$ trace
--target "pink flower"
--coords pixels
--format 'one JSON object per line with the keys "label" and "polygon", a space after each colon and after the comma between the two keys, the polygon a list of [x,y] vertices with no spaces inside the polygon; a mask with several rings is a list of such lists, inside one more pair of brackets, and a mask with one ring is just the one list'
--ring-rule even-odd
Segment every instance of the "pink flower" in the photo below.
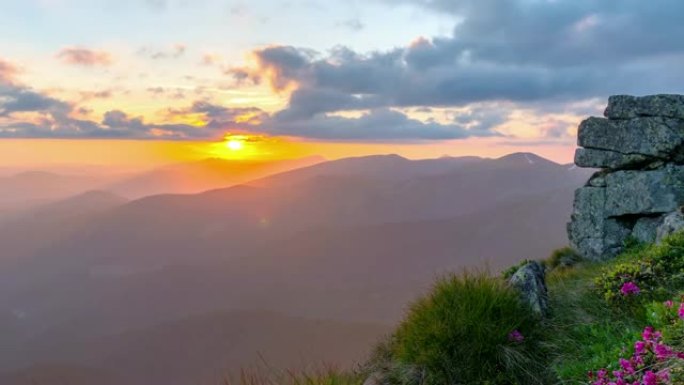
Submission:
{"label": "pink flower", "polygon": [[645,342],[641,341],[637,341],[634,346],[635,350],[635,353],[639,355],[643,354],[645,351]]}
{"label": "pink flower", "polygon": [[635,283],[630,281],[623,284],[620,290],[621,294],[624,296],[634,295],[638,295],[640,293],[640,289]]}
{"label": "pink flower", "polygon": [[524,337],[522,333],[520,331],[516,330],[515,330],[510,333],[509,333],[508,337],[509,341],[513,342],[520,343],[524,341]]}
{"label": "pink flower", "polygon": [[673,351],[672,350],[669,346],[662,344],[657,344],[654,349],[658,360],[664,360],[672,356],[673,355]]}
{"label": "pink flower", "polygon": [[642,337],[644,341],[648,341],[652,339],[654,334],[653,335],[654,330],[653,327],[649,326],[645,327],[642,333]]}
{"label": "pink flower", "polygon": [[644,375],[643,380],[643,384],[646,385],[658,385],[658,378],[656,374],[651,371],[647,371]]}
{"label": "pink flower", "polygon": [[673,306],[673,302],[672,300],[668,300],[664,302],[664,306],[668,308],[672,308]]}
{"label": "pink flower", "polygon": [[684,303],[683,301],[680,305],[678,312],[678,314],[679,318],[684,320]]}

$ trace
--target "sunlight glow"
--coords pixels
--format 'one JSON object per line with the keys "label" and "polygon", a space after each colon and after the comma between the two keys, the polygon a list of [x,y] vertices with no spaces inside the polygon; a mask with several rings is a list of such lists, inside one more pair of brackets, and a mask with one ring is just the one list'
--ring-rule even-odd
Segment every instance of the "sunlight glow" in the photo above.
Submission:
{"label": "sunlight glow", "polygon": [[244,147],[244,142],[241,140],[235,139],[231,139],[226,142],[226,147],[232,151],[239,151],[243,149]]}

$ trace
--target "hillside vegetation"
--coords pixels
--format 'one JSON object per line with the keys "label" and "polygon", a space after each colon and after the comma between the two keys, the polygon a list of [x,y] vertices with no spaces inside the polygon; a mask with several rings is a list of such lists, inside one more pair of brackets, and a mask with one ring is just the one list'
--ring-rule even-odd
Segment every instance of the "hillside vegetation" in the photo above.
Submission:
{"label": "hillside vegetation", "polygon": [[370,377],[367,384],[411,385],[465,384],[508,385],[545,384],[637,385],[684,384],[684,232],[670,236],[658,245],[633,244],[615,259],[602,263],[582,261],[568,249],[557,250],[546,262],[551,314],[545,319],[535,318],[501,277],[480,273],[464,273],[441,278],[429,293],[411,306],[403,322],[374,352],[370,360],[354,374],[331,372],[315,375],[297,374],[276,379],[256,376],[245,378],[239,384],[271,384],[280,383],[316,385],[361,384]]}

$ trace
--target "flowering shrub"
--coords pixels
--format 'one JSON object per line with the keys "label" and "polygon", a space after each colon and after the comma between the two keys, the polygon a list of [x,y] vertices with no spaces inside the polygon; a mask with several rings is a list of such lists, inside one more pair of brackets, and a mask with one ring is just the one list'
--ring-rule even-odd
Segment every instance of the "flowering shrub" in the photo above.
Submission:
{"label": "flowering shrub", "polygon": [[633,282],[630,281],[623,284],[620,290],[621,294],[626,297],[632,295],[638,295],[640,292],[640,288]]}
{"label": "flowering shrub", "polygon": [[[652,326],[648,326],[643,331],[640,339],[634,343],[632,356],[628,359],[620,357],[616,370],[610,371],[604,368],[597,371],[591,371],[588,373],[590,385],[665,385],[679,383],[676,378],[680,373],[673,368],[681,368],[684,361],[684,352],[664,342],[663,333],[655,330]],[[670,300],[654,308],[652,314],[655,320],[661,323],[667,330],[680,329],[684,323],[684,301],[677,303]]]}
{"label": "flowering shrub", "polygon": [[637,293],[639,300],[667,298],[672,290],[679,286],[684,285],[684,233],[679,233],[666,238],[662,244],[639,248],[622,256],[622,262],[614,264],[602,272],[595,282],[597,288],[608,302],[616,304],[633,303]]}

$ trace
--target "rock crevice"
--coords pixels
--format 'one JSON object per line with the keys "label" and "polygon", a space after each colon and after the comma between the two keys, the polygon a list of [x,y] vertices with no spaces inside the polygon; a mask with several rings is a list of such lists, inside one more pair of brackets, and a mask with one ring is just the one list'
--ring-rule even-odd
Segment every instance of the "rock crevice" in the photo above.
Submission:
{"label": "rock crevice", "polygon": [[585,186],[576,191],[571,221],[568,225],[569,238],[573,247],[586,258],[597,260],[613,257],[622,250],[626,241],[631,237],[642,242],[653,242],[658,238],[659,230],[670,213],[677,211],[684,203],[684,95],[655,95],[639,97],[625,95],[611,96],[603,118],[591,117],[583,121],[578,128],[578,148],[575,155],[575,164],[580,167],[601,169],[592,176]]}

